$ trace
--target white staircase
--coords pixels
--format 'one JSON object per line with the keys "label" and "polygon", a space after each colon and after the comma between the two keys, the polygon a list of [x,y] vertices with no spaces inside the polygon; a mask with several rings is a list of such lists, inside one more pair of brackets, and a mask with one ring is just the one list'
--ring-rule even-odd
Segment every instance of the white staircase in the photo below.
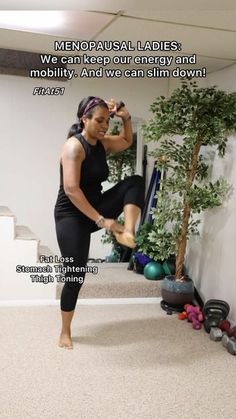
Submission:
{"label": "white staircase", "polygon": [[16,225],[16,216],[6,207],[0,205],[0,301],[13,300],[56,300],[56,288],[57,284],[55,278],[54,263],[40,263],[40,256],[54,256],[50,250],[46,246],[42,246],[39,239],[28,227]]}

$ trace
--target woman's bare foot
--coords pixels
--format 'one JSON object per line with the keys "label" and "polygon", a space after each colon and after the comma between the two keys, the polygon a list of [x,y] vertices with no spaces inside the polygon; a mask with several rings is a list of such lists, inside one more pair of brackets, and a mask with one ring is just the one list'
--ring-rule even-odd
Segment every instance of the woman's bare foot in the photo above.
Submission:
{"label": "woman's bare foot", "polygon": [[119,243],[130,248],[134,249],[136,246],[134,234],[132,232],[125,229],[121,232],[114,232],[114,235],[118,243]]}
{"label": "woman's bare foot", "polygon": [[61,332],[59,341],[58,346],[66,349],[73,349],[72,339],[71,338],[70,334],[65,332]]}

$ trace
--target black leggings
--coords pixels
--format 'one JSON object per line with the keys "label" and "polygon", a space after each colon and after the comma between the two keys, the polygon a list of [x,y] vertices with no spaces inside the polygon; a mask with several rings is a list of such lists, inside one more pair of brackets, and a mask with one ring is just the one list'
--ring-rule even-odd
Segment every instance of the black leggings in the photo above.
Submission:
{"label": "black leggings", "polygon": [[[71,311],[75,308],[79,292],[84,280],[89,250],[91,233],[99,229],[94,222],[88,218],[77,216],[55,216],[57,238],[61,253],[64,258],[67,258],[63,265],[66,271],[65,278],[65,282],[61,296],[61,310],[66,311]],[[134,175],[122,181],[101,195],[98,205],[94,206],[98,212],[106,218],[117,218],[123,211],[124,204],[133,204],[142,209],[144,204],[144,181],[142,177],[138,175]],[[77,269],[77,272],[70,272],[74,269]]]}

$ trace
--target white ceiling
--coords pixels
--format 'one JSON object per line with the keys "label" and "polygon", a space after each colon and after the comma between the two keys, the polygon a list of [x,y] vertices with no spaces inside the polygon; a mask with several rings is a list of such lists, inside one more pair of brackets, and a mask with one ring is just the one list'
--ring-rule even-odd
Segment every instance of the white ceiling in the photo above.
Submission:
{"label": "white ceiling", "polygon": [[[227,0],[223,3],[222,0],[147,0],[144,3],[143,0],[120,0],[117,4],[117,9],[131,11],[140,11],[165,10],[163,11],[181,10],[185,11],[190,10],[236,10],[235,0]],[[100,10],[113,12],[116,8],[110,0],[32,0],[0,0],[0,10],[58,10]]]}
{"label": "white ceiling", "polygon": [[[123,5],[125,10],[121,11],[111,7],[111,2],[107,0],[93,1],[78,1],[70,0],[64,1],[46,0],[22,1],[0,0],[0,47],[43,52],[53,52],[53,40],[57,39],[90,40],[131,40],[134,44],[139,40],[143,44],[148,40],[176,40],[182,44],[182,53],[188,55],[196,53],[198,58],[197,67],[207,67],[208,72],[215,71],[236,63],[236,1],[227,0],[227,8],[219,0],[197,0],[198,10],[196,10],[196,0],[178,1],[178,10],[175,10],[177,0],[153,1],[145,1],[146,10],[141,10],[142,3],[138,1],[122,2],[117,3],[120,9]],[[6,7],[8,11],[21,3],[21,9],[12,10],[12,17],[16,14],[17,24],[4,24],[1,19],[5,16]],[[27,24],[20,25],[20,19],[29,5]],[[52,14],[61,10],[61,23],[57,25],[51,25],[56,23],[56,17]],[[33,25],[32,8],[32,3],[38,8],[34,12],[36,16],[37,26]],[[49,14],[50,26],[42,28],[42,23],[46,23]],[[84,10],[73,9],[79,2],[80,8],[84,5]],[[131,10],[130,6],[135,3],[136,7]],[[152,51],[151,55],[161,55]],[[51,11],[46,11],[46,4]],[[53,13],[53,4],[56,8]],[[183,8],[184,4],[189,6]]]}

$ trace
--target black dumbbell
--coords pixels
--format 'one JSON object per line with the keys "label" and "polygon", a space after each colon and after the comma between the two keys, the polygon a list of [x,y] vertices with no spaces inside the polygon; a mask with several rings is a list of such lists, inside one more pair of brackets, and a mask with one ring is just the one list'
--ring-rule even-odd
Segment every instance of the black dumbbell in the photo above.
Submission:
{"label": "black dumbbell", "polygon": [[[117,112],[118,111],[123,107],[125,106],[125,105],[123,101],[121,101],[116,104],[117,108]],[[115,114],[115,112],[110,112],[110,117],[113,118]]]}
{"label": "black dumbbell", "polygon": [[218,327],[220,321],[226,319],[229,313],[230,309],[229,305],[226,301],[214,299],[211,299],[206,302],[203,308],[204,322],[204,327],[207,333],[210,333],[211,327]]}

